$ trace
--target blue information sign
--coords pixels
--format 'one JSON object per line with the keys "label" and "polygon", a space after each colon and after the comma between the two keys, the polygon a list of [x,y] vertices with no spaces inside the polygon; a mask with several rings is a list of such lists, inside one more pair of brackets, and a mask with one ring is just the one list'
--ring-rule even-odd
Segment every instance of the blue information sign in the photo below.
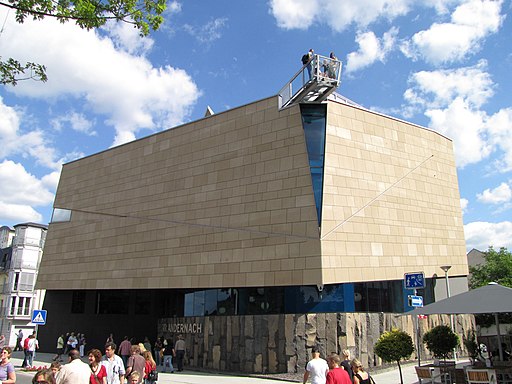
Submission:
{"label": "blue information sign", "polygon": [[33,309],[31,322],[34,324],[43,325],[45,325],[46,322],[47,312],[46,310],[34,310]]}
{"label": "blue information sign", "polygon": [[409,302],[409,306],[414,307],[423,307],[423,298],[422,296],[410,295],[408,296]]}
{"label": "blue information sign", "polygon": [[405,289],[421,289],[425,288],[425,283],[424,274],[423,272],[420,272],[416,273],[406,273],[404,276],[404,281]]}

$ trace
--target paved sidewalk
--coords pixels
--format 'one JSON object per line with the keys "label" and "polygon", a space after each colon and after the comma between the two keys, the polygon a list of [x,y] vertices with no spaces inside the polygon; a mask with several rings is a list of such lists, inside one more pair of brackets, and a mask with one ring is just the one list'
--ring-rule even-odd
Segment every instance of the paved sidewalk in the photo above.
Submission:
{"label": "paved sidewalk", "polygon": [[[217,373],[187,370],[179,373],[159,373],[159,377],[158,384],[236,384],[277,384],[303,382],[301,381],[289,381],[269,376],[268,378],[242,376],[242,374]],[[397,367],[387,371],[373,374],[376,384],[400,384],[400,375]],[[414,364],[409,363],[402,366],[403,384],[419,384],[415,371]],[[35,366],[49,366],[54,355],[46,353],[36,353],[36,357],[34,363]],[[28,375],[33,376],[33,373],[26,373],[18,370],[23,360],[23,356],[22,352],[14,352],[11,361],[14,365],[19,373],[24,376]],[[87,362],[86,357],[83,362]]]}

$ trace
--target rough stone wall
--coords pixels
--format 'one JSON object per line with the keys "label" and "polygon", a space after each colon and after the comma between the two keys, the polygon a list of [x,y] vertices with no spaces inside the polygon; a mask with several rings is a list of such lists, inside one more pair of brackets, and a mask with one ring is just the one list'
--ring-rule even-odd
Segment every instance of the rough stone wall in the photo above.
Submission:
{"label": "rough stone wall", "polygon": [[[175,341],[178,334],[183,334],[187,345],[187,366],[221,371],[263,373],[302,372],[310,356],[310,348],[315,345],[319,347],[323,356],[335,352],[339,353],[346,348],[368,368],[383,366],[382,361],[375,355],[373,347],[382,333],[395,328],[403,330],[410,334],[416,345],[415,326],[412,317],[399,314],[381,313],[320,313],[308,314],[197,317],[160,319],[158,335]],[[426,331],[439,324],[450,324],[450,318],[446,315],[432,315],[425,319],[419,319],[419,333],[420,339]],[[474,317],[470,315],[456,315],[454,319],[457,333],[463,338],[474,325]],[[420,343],[421,360],[431,359],[428,352]],[[416,351],[411,358],[416,359]]]}

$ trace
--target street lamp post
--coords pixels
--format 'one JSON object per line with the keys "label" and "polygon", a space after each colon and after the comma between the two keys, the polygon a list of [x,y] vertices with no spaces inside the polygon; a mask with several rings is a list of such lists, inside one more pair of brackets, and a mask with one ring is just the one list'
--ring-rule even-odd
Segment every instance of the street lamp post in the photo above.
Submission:
{"label": "street lamp post", "polygon": [[450,293],[449,281],[448,276],[448,272],[450,268],[451,270],[451,266],[447,265],[446,266],[442,266],[440,267],[445,273],[446,291],[448,299],[451,296]]}
{"label": "street lamp post", "polygon": [[[450,289],[448,274],[449,269],[450,271],[451,265],[446,265],[439,267],[445,272],[445,276],[446,290],[447,298],[451,298]],[[450,323],[452,331],[453,333],[454,331],[455,333],[454,326],[453,314],[450,314]],[[455,362],[457,361],[456,353],[456,349],[453,349],[453,354]]]}

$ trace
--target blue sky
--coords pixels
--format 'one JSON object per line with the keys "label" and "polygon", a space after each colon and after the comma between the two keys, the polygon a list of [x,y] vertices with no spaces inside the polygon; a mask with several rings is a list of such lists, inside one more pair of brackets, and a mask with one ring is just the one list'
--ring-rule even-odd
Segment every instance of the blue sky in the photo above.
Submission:
{"label": "blue sky", "polygon": [[276,94],[301,66],[300,57],[310,48],[326,56],[333,50],[344,64],[340,93],[365,107],[433,129],[453,139],[457,163],[467,247],[485,250],[489,245],[512,248],[512,85],[511,2],[483,0],[363,0],[353,1],[322,0],[214,1],[169,1],[165,24],[147,38],[140,38],[130,25],[113,23],[97,31],[84,31],[70,23],[62,25],[54,20],[15,22],[13,13],[0,5],[0,53],[3,58],[11,57],[46,64],[49,82],[22,81],[15,87],[0,87],[0,173],[3,189],[0,199],[0,225],[12,225],[28,221],[48,223],[62,164],[150,134],[202,117],[208,105],[219,112]]}

